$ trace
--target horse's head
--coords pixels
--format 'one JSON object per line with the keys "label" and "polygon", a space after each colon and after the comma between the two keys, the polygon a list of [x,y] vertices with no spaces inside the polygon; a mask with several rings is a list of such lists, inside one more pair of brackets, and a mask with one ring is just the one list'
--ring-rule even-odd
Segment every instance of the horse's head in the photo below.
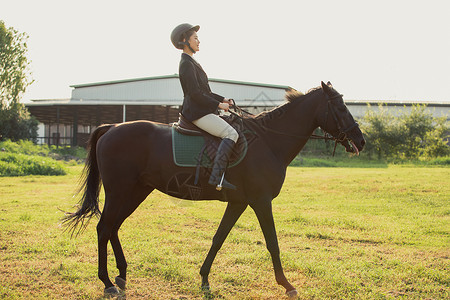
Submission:
{"label": "horse's head", "polygon": [[347,152],[352,152],[358,154],[363,149],[365,142],[363,135],[358,125],[344,103],[342,95],[333,88],[330,82],[326,84],[322,81],[322,89],[326,97],[325,108],[318,118],[317,122],[322,129],[330,134],[340,143],[345,147]]}

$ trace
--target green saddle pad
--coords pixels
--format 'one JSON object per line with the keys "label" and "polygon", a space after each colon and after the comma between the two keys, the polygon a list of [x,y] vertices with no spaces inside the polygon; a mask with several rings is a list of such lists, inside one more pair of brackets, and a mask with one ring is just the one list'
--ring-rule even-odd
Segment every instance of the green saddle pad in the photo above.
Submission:
{"label": "green saddle pad", "polygon": [[[206,151],[201,155],[200,152],[203,151],[205,144],[205,138],[202,136],[191,136],[182,134],[177,131],[172,126],[172,145],[173,155],[174,161],[177,166],[186,167],[195,167],[198,165],[198,161],[201,157],[201,163],[200,165],[207,168],[211,168],[213,163],[213,158],[209,157]],[[229,167],[233,167],[239,164],[245,156],[247,149],[247,143],[244,137],[245,142],[244,149],[238,156],[237,158],[230,162]]]}

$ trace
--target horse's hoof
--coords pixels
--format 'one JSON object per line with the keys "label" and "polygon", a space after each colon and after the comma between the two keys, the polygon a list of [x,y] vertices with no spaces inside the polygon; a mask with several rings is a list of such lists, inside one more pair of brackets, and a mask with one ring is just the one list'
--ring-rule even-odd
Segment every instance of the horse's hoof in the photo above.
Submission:
{"label": "horse's hoof", "polygon": [[209,284],[202,284],[201,289],[201,290],[203,294],[203,299],[207,300],[211,300],[215,298],[211,291]]}
{"label": "horse's hoof", "polygon": [[126,280],[122,279],[122,278],[118,276],[115,278],[115,282],[116,284],[121,290],[125,290],[126,288]]}
{"label": "horse's hoof", "polygon": [[108,288],[105,288],[104,292],[104,296],[108,298],[112,297],[116,297],[120,294],[118,289],[114,286],[112,286]]}
{"label": "horse's hoof", "polygon": [[289,299],[296,299],[298,297],[298,293],[296,289],[292,289],[294,290],[288,291],[286,292],[286,296],[287,295]]}
{"label": "horse's hoof", "polygon": [[202,279],[202,282],[201,287],[202,291],[209,291],[210,289],[210,285],[208,279]]}

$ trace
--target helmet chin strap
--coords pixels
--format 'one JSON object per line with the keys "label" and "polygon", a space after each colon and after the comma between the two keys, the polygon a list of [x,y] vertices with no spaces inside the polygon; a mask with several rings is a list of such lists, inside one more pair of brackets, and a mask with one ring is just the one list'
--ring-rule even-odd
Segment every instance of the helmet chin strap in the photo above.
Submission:
{"label": "helmet chin strap", "polygon": [[189,43],[187,42],[179,42],[179,44],[188,46],[188,47],[192,52],[194,54],[197,52],[194,50],[193,49]]}

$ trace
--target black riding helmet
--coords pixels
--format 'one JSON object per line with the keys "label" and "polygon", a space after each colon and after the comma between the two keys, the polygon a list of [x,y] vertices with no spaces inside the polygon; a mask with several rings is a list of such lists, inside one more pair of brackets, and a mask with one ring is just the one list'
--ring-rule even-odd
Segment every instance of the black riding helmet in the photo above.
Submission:
{"label": "black riding helmet", "polygon": [[187,42],[183,42],[182,39],[187,38],[185,35],[188,31],[193,30],[196,32],[201,28],[198,25],[194,26],[192,25],[187,23],[183,23],[174,28],[171,34],[171,39],[172,43],[177,49],[181,49],[182,50],[184,45],[186,45],[195,53]]}

